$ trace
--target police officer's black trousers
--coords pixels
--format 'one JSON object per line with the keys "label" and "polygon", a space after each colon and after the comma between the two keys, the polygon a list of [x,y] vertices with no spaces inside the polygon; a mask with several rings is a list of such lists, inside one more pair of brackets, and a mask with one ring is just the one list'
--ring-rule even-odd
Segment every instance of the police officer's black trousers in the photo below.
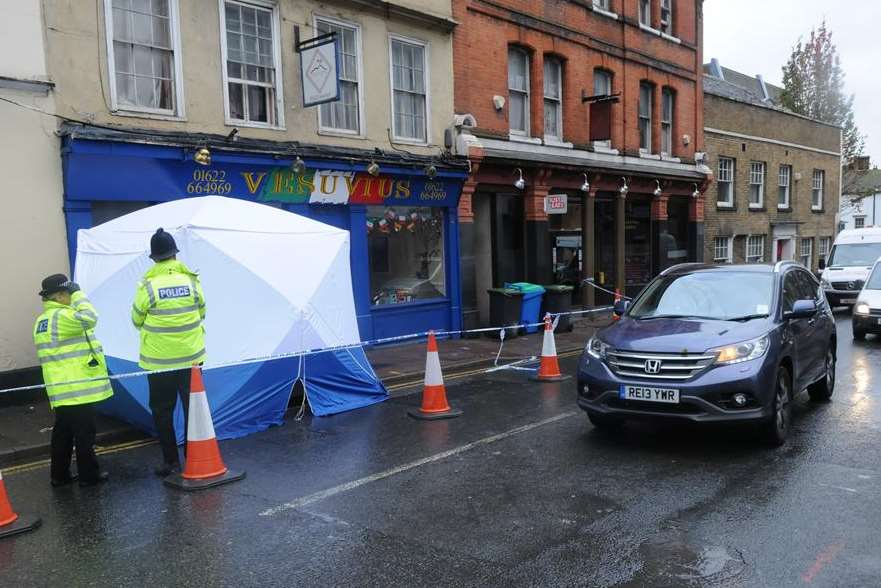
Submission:
{"label": "police officer's black trousers", "polygon": [[52,479],[60,482],[69,479],[73,447],[76,446],[77,468],[80,481],[87,483],[96,481],[99,473],[99,467],[94,448],[96,433],[94,404],[55,407],[55,420],[51,441],[51,463],[50,474]]}
{"label": "police officer's black trousers", "polygon": [[170,372],[148,375],[149,389],[149,403],[162,452],[164,462],[168,464],[175,464],[180,463],[174,427],[174,412],[178,398],[180,398],[184,413],[184,435],[185,439],[188,417],[191,369],[183,369]]}

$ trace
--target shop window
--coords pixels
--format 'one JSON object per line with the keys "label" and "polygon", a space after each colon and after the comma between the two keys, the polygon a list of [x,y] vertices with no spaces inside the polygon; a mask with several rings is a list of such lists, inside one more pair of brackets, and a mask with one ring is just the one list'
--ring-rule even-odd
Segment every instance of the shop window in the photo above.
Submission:
{"label": "shop window", "polygon": [[360,91],[360,26],[320,17],[316,17],[315,24],[318,35],[336,33],[340,53],[339,62],[340,69],[339,73],[340,97],[338,101],[326,103],[319,106],[319,123],[322,130],[358,135],[361,131],[360,113],[362,109]]}
{"label": "shop window", "polygon": [[96,226],[150,206],[154,203],[141,201],[93,201],[91,206],[92,220],[92,226]]}
{"label": "shop window", "polygon": [[419,207],[393,208],[378,206],[368,206],[367,212],[368,249],[371,291],[374,305],[396,304],[443,297],[446,293],[444,251],[444,210],[440,208]]}
{"label": "shop window", "polygon": [[393,37],[390,42],[393,92],[393,131],[395,140],[422,143],[427,141],[426,101],[427,97],[426,62],[426,45],[422,42],[397,38]]}
{"label": "shop window", "polygon": [[529,56],[524,50],[510,47],[508,57],[509,120],[510,133],[517,135],[529,135]]}
{"label": "shop window", "polygon": [[170,116],[183,116],[182,84],[179,73],[180,40],[177,30],[177,0],[106,0],[105,5],[105,24],[107,32],[108,61],[110,72],[110,88],[112,109]]}
{"label": "shop window", "polygon": [[224,63],[223,74],[226,97],[226,112],[227,124],[240,124],[267,127],[283,127],[283,115],[281,73],[279,66],[280,57],[278,43],[278,9],[245,2],[225,0],[221,18],[222,29],[224,33],[221,37],[222,58]]}

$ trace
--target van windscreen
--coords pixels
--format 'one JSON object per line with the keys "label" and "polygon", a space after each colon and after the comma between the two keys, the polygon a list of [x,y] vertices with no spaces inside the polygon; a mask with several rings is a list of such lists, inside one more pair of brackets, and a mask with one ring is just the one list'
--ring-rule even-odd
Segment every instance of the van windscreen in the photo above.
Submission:
{"label": "van windscreen", "polygon": [[835,245],[832,250],[827,265],[830,266],[846,267],[849,266],[872,266],[877,259],[881,256],[881,242],[876,243],[863,243],[843,244]]}

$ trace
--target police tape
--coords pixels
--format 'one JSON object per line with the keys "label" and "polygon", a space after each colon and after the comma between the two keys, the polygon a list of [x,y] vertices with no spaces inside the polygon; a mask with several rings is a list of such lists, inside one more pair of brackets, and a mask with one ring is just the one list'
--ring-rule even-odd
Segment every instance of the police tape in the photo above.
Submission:
{"label": "police tape", "polygon": [[[380,338],[348,344],[309,349],[293,352],[205,364],[201,368],[205,371],[287,359],[298,359],[320,354],[402,342],[424,338],[433,332],[436,338],[443,339],[462,335],[500,332],[502,341],[507,330],[514,328],[529,328],[544,326],[544,320],[535,323],[517,324],[499,327],[488,327],[473,329],[425,331],[396,336]],[[56,383],[55,386],[77,385],[96,382],[115,381],[178,371],[182,368],[170,368],[158,370],[141,370]],[[560,316],[571,316],[607,312],[613,308],[609,306],[583,310],[547,314],[555,321],[554,328]],[[47,388],[46,384],[31,385],[0,389],[0,394],[38,390]]]}

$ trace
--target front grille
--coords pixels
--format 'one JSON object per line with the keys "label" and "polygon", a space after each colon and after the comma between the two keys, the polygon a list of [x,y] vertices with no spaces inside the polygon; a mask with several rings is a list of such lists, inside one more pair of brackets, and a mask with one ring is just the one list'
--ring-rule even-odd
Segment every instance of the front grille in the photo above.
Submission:
{"label": "front grille", "polygon": [[606,362],[614,373],[620,377],[659,380],[685,380],[689,379],[710,365],[715,359],[715,354],[675,353],[648,353],[617,350],[609,350],[606,355]]}
{"label": "front grille", "polygon": [[861,290],[864,284],[863,280],[858,280],[851,282],[831,282],[832,287],[836,290],[847,291],[854,291]]}
{"label": "front grille", "polygon": [[872,308],[871,310],[870,308],[870,315],[872,316],[881,317],[881,309],[876,309]]}

